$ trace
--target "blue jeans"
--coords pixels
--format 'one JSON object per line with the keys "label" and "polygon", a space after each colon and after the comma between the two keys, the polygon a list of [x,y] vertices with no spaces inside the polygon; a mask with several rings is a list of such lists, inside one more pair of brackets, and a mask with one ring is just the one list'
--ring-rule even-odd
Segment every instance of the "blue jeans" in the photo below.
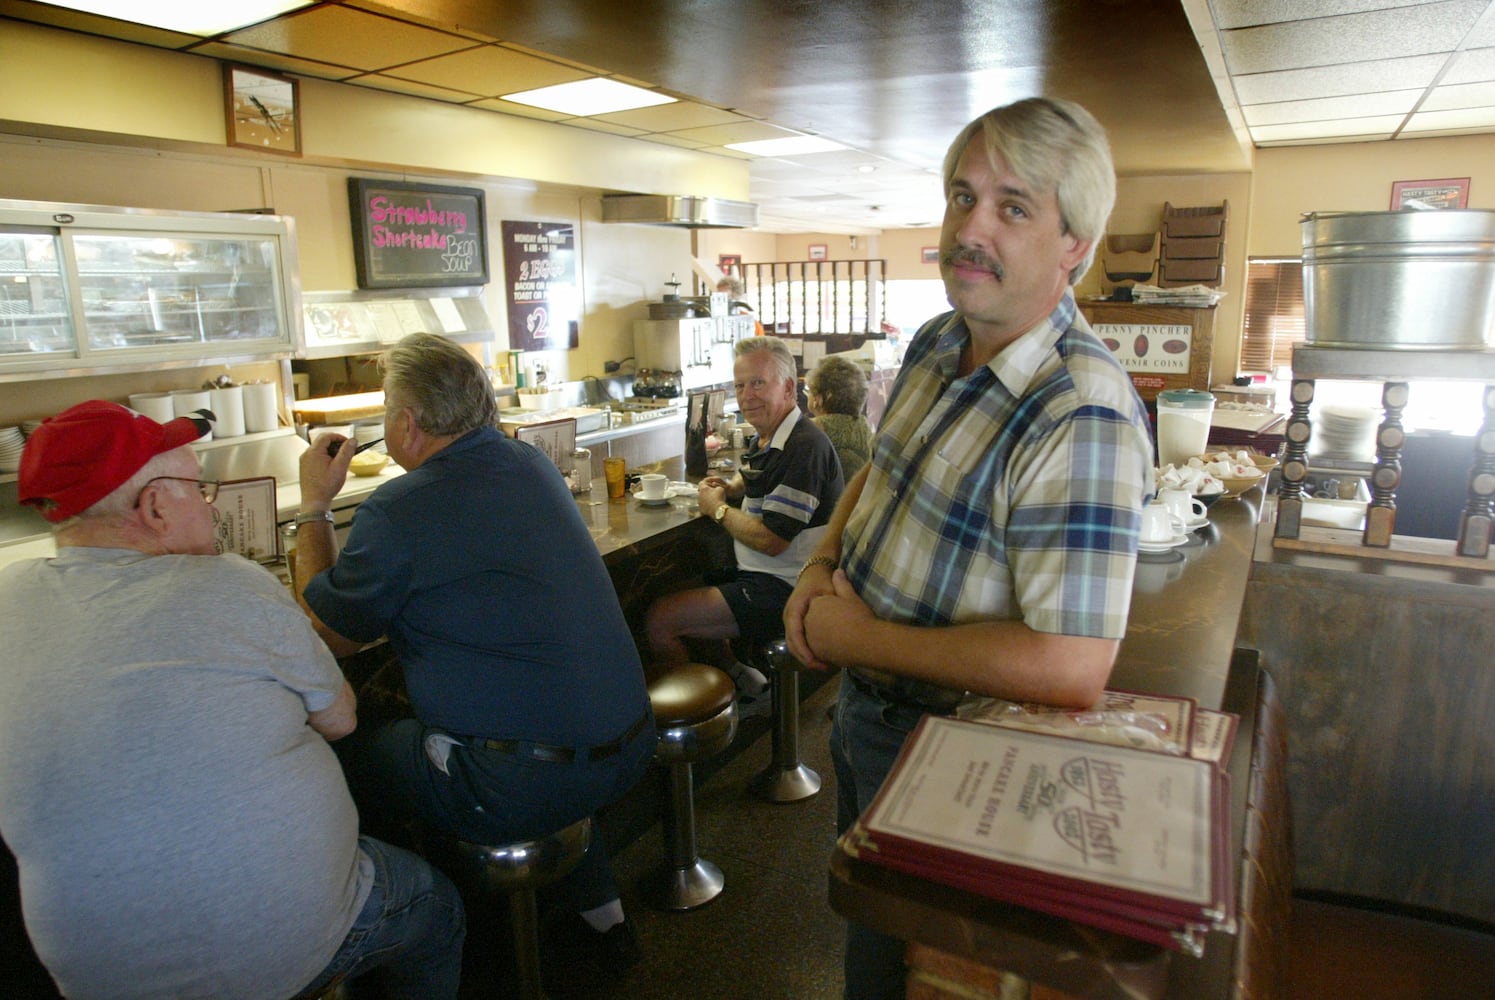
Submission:
{"label": "blue jeans", "polygon": [[[869,806],[892,766],[906,738],[926,712],[908,703],[892,701],[859,685],[843,672],[831,736],[831,754],[837,778],[837,832],[844,833]],[[847,922],[844,1000],[901,1000],[905,995],[904,941],[851,921]]]}
{"label": "blue jeans", "polygon": [[[595,762],[582,755],[568,764],[464,745],[452,746],[444,773],[427,755],[425,743],[428,735],[442,732],[409,718],[365,727],[333,743],[361,816],[415,819],[453,837],[478,844],[497,844],[544,837],[594,813],[629,791],[647,770],[655,744],[654,726],[647,725],[617,753]],[[582,913],[620,898],[601,836],[595,836],[578,867],[555,887],[567,907]]]}
{"label": "blue jeans", "polygon": [[300,995],[313,997],[335,983],[350,979],[379,968],[387,997],[403,1000],[456,1000],[461,974],[465,925],[463,907],[455,886],[443,875],[414,854],[367,837],[359,837],[360,851],[374,867],[374,880],[369,895],[346,938],[326,968]]}

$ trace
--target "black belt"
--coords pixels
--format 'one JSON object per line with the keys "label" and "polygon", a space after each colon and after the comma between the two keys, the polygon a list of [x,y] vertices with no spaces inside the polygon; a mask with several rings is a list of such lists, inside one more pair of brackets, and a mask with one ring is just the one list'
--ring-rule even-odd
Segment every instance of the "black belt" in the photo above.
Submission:
{"label": "black belt", "polygon": [[880,683],[856,669],[848,669],[845,674],[856,688],[890,703],[906,705],[926,713],[945,715],[952,713],[963,697],[964,693],[925,682],[887,676],[894,682],[890,684]]}
{"label": "black belt", "polygon": [[525,756],[542,761],[567,764],[574,762],[578,756],[583,756],[592,761],[599,761],[617,754],[652,721],[652,712],[646,711],[623,735],[611,741],[588,748],[577,748],[553,745],[526,740],[512,739],[472,739],[472,746],[497,752]]}

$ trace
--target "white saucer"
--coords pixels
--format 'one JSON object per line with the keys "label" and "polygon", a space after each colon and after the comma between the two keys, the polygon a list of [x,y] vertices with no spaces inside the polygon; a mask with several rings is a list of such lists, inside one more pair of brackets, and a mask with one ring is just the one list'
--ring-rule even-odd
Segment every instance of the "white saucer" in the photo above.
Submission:
{"label": "white saucer", "polygon": [[648,507],[660,507],[669,506],[670,502],[670,496],[654,499],[645,498],[636,494],[635,497],[641,505]]}
{"label": "white saucer", "polygon": [[1139,541],[1138,546],[1138,551],[1148,553],[1158,553],[1167,551],[1187,542],[1187,534],[1180,534],[1168,542],[1158,543],[1143,542]]}
{"label": "white saucer", "polygon": [[1205,516],[1189,522],[1184,525],[1184,531],[1189,532],[1204,527],[1209,524],[1209,518]]}

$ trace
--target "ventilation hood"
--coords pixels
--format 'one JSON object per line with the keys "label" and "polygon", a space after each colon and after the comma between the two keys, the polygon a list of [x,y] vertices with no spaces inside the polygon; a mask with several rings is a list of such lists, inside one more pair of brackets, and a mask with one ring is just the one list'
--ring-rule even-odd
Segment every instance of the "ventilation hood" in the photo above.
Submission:
{"label": "ventilation hood", "polygon": [[602,198],[602,222],[607,223],[624,223],[692,228],[750,228],[758,225],[758,206],[752,203],[705,197],[634,194],[607,195]]}

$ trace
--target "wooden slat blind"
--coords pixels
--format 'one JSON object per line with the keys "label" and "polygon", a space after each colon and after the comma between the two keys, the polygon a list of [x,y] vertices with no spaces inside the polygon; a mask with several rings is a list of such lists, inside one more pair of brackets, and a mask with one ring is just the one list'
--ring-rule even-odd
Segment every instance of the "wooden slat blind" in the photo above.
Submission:
{"label": "wooden slat blind", "polygon": [[1239,365],[1242,371],[1269,373],[1291,364],[1292,346],[1305,340],[1302,268],[1300,259],[1251,258],[1248,262],[1245,312]]}

